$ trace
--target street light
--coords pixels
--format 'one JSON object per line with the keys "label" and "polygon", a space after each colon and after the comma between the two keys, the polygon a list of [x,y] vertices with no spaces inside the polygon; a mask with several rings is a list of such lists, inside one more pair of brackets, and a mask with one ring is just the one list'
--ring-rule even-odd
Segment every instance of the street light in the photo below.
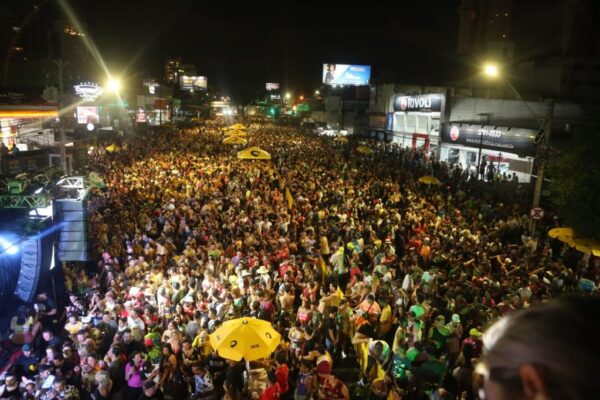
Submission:
{"label": "street light", "polygon": [[108,80],[107,87],[108,91],[115,93],[118,93],[121,87],[121,83],[119,79],[115,78],[111,78]]}
{"label": "street light", "polygon": [[492,78],[494,78],[498,77],[499,73],[499,71],[498,66],[494,64],[489,63],[484,65],[484,74],[489,77]]}
{"label": "street light", "polygon": [[[545,151],[549,144],[549,140],[551,131],[551,123],[554,107],[554,101],[549,101],[546,115],[542,117],[535,113],[521,95],[505,76],[503,77],[498,66],[493,63],[487,63],[483,68],[483,72],[486,77],[495,79],[499,78],[508,86],[520,101],[524,104],[528,111],[538,124],[539,128],[536,138],[537,147],[536,158],[539,162],[538,171],[532,204],[532,210],[538,207],[540,202],[541,194],[543,183],[546,158]],[[536,220],[532,218],[530,229],[533,238],[535,232]]]}
{"label": "street light", "polygon": [[288,100],[291,98],[291,93],[287,92],[285,95],[285,99]]}
{"label": "street light", "polygon": [[320,95],[320,91],[319,90],[315,90],[315,95],[318,95],[316,96]]}

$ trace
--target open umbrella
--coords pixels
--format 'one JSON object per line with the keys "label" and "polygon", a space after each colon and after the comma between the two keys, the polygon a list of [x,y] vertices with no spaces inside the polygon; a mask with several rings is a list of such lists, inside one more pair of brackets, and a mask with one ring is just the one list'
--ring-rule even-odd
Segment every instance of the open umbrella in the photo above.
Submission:
{"label": "open umbrella", "polygon": [[342,136],[338,136],[334,138],[334,141],[341,143],[347,143],[348,141],[348,139],[346,137]]}
{"label": "open umbrella", "polygon": [[436,178],[432,176],[423,176],[418,179],[419,182],[429,185],[439,185],[440,183],[440,181]]}
{"label": "open umbrella", "polygon": [[234,136],[230,136],[225,138],[222,142],[223,144],[234,145],[245,145],[247,144],[247,140],[239,136],[235,136],[234,134]]}
{"label": "open umbrella", "polygon": [[257,160],[271,160],[271,155],[267,152],[257,147],[253,146],[239,151],[237,155],[238,159]]}
{"label": "open umbrella", "polygon": [[558,228],[554,228],[548,231],[548,235],[549,237],[557,239],[562,242],[566,243],[570,243],[577,236],[575,231],[569,227],[560,227]]}
{"label": "open umbrella", "polygon": [[362,146],[358,146],[356,150],[360,153],[363,154],[372,154],[373,152],[373,150],[367,146],[361,145]]}
{"label": "open umbrella", "polygon": [[228,136],[236,136],[247,137],[247,133],[245,131],[241,130],[234,130],[236,129],[232,130],[226,131],[225,135]]}
{"label": "open umbrella", "polygon": [[592,254],[595,256],[600,257],[600,242],[592,239],[580,238],[573,238],[571,244],[571,245],[581,252],[587,254]]}
{"label": "open umbrella", "polygon": [[241,124],[237,123],[228,127],[230,128],[228,129],[239,130],[243,130],[247,129],[247,127]]}
{"label": "open umbrella", "polygon": [[237,361],[243,358],[248,361],[269,357],[272,352],[276,349],[280,342],[281,336],[272,326],[270,322],[254,318],[241,318],[227,321],[213,333],[209,337],[211,346],[221,357]]}

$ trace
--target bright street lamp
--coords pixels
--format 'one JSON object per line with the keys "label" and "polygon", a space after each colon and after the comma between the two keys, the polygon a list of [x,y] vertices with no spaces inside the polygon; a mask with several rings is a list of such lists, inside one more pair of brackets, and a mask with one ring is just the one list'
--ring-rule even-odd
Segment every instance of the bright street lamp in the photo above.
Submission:
{"label": "bright street lamp", "polygon": [[114,78],[110,78],[107,84],[107,87],[108,91],[115,93],[118,93],[121,87],[121,83],[119,79]]}
{"label": "bright street lamp", "polygon": [[[537,148],[536,159],[540,159],[534,191],[532,205],[532,210],[538,207],[540,203],[542,188],[543,184],[546,159],[545,152],[549,145],[549,139],[551,131],[551,123],[553,115],[554,105],[553,101],[547,101],[547,108],[546,115],[542,117],[535,113],[521,95],[506,77],[501,76],[498,66],[492,63],[489,63],[483,66],[483,74],[489,78],[499,78],[511,89],[518,99],[526,108],[539,125],[538,136],[536,139],[536,143],[541,140],[540,144]],[[530,225],[530,230],[532,237],[535,235],[536,220],[532,218]],[[481,136],[480,143],[478,170],[480,169],[482,140],[483,136]]]}
{"label": "bright street lamp", "polygon": [[484,66],[484,67],[483,71],[486,76],[490,78],[495,78],[499,76],[499,70],[498,66],[494,64],[489,63]]}
{"label": "bright street lamp", "polygon": [[316,96],[320,95],[320,91],[319,90],[315,90],[315,95],[318,95]]}

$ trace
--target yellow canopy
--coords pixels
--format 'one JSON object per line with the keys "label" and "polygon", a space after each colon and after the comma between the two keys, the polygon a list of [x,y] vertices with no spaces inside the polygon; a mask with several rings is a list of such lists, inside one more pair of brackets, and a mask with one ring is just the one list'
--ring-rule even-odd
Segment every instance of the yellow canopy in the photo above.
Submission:
{"label": "yellow canopy", "polygon": [[222,142],[224,144],[233,145],[237,145],[242,144],[240,145],[245,145],[247,144],[247,140],[239,136],[237,136],[233,135],[235,136],[230,136],[225,138]]}
{"label": "yellow canopy", "polygon": [[358,146],[356,150],[360,153],[365,154],[372,154],[373,152],[373,150],[366,146],[362,145],[360,146]]}
{"label": "yellow canopy", "polygon": [[236,136],[247,137],[247,133],[245,131],[239,130],[230,130],[225,133],[226,136]]}
{"label": "yellow canopy", "polygon": [[571,245],[581,252],[587,254],[592,254],[595,256],[600,257],[600,242],[596,241],[592,239],[580,238],[576,238],[572,240]]}
{"label": "yellow canopy", "polygon": [[230,128],[228,129],[239,130],[243,130],[247,129],[247,127],[241,124],[237,123],[228,127]]}
{"label": "yellow canopy", "polygon": [[237,157],[240,159],[263,160],[271,160],[271,155],[267,152],[257,147],[249,147],[238,152]]}
{"label": "yellow canopy", "polygon": [[548,236],[552,238],[555,238],[565,243],[570,243],[576,237],[576,233],[575,232],[572,228],[568,227],[561,227],[557,228],[554,228],[549,231],[548,232]]}
{"label": "yellow canopy", "polygon": [[434,184],[435,185],[439,185],[440,183],[440,181],[436,178],[432,176],[423,176],[418,179],[419,182],[424,183],[430,185]]}
{"label": "yellow canopy", "polygon": [[222,357],[236,361],[243,359],[250,361],[269,357],[279,344],[281,339],[280,335],[272,326],[270,322],[254,318],[240,318],[224,322],[213,334],[209,335],[210,346]]}

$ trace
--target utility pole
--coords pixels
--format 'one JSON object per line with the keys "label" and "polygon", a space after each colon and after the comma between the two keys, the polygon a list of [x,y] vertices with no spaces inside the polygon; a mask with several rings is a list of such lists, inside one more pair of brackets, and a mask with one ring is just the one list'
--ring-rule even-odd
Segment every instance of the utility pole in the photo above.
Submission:
{"label": "utility pole", "polygon": [[58,101],[59,125],[60,143],[59,148],[60,150],[61,162],[63,169],[63,174],[68,175],[66,155],[66,137],[63,120],[62,101],[63,93],[63,68],[70,62],[64,63],[62,59],[54,60],[58,67],[58,86],[59,84]]}
{"label": "utility pole", "polygon": [[[542,127],[542,137],[538,145],[536,154],[536,158],[539,162],[538,167],[538,172],[533,197],[532,210],[540,205],[541,194],[543,186],[545,167],[548,155],[548,150],[550,145],[551,125],[554,108],[554,100],[546,100],[547,108]],[[531,224],[530,228],[531,236],[534,237],[536,225],[536,220],[531,217]]]}

